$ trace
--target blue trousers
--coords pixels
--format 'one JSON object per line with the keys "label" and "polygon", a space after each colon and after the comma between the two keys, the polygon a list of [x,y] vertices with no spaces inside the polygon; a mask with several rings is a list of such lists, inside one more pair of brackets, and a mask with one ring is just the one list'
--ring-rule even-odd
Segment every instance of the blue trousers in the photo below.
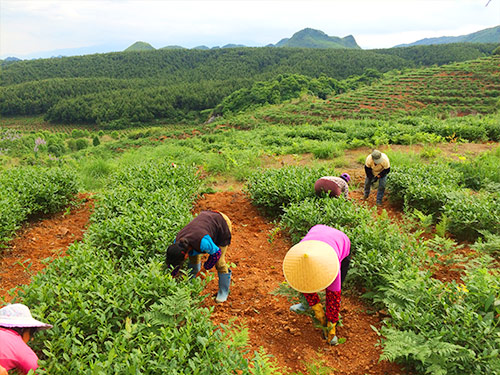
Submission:
{"label": "blue trousers", "polygon": [[[382,203],[383,196],[384,196],[387,179],[387,174],[383,177],[379,178],[379,184],[377,192],[376,202],[379,204]],[[370,193],[371,187],[373,183],[371,179],[367,177],[365,178],[364,191],[364,196],[367,197]]]}

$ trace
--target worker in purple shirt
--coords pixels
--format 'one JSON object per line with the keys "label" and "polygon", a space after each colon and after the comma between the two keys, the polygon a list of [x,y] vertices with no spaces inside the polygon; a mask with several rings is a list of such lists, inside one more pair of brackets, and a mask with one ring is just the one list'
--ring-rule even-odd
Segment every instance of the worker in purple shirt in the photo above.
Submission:
{"label": "worker in purple shirt", "polygon": [[[304,238],[287,252],[283,264],[283,270],[286,280],[292,288],[302,293],[307,301],[308,307],[301,303],[291,306],[291,310],[295,312],[305,311],[310,307],[314,312],[316,318],[326,330],[325,338],[330,345],[338,344],[338,339],[336,335],[336,326],[339,320],[341,297],[341,286],[347,274],[351,257],[350,252],[351,243],[347,235],[341,231],[325,225],[315,225],[309,231]],[[326,312],[321,303],[318,292],[326,288]]]}
{"label": "worker in purple shirt", "polygon": [[215,266],[218,272],[219,286],[216,302],[220,303],[227,300],[229,292],[231,277],[231,271],[226,264],[225,257],[228,246],[231,241],[232,225],[230,220],[225,214],[215,211],[203,211],[183,228],[178,233],[173,244],[167,248],[166,259],[166,266],[172,268],[172,275],[175,277],[186,259],[189,258],[188,267],[190,277],[195,277],[201,269],[201,259],[203,254],[208,254],[208,260],[204,263],[204,267],[207,271]]}
{"label": "worker in purple shirt", "polygon": [[348,184],[350,180],[350,175],[346,173],[342,173],[339,177],[335,176],[326,176],[322,177],[316,181],[314,186],[316,194],[320,196],[324,193],[328,194],[331,197],[338,197],[342,195],[346,198],[348,198],[349,188]]}

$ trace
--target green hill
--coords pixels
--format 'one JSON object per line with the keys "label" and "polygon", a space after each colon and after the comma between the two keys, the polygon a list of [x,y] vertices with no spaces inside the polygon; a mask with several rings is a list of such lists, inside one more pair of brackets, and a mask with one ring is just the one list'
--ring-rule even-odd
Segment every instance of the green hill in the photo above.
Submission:
{"label": "green hill", "polygon": [[124,52],[141,51],[148,51],[155,50],[155,48],[148,43],[140,41],[136,42],[124,50]]}
{"label": "green hill", "polygon": [[319,124],[335,119],[386,119],[411,115],[437,114],[441,116],[462,116],[472,114],[485,114],[498,112],[500,101],[500,55],[442,66],[412,70],[403,74],[388,73],[382,80],[369,86],[364,86],[357,90],[338,95],[322,100],[313,97],[294,100],[287,104],[263,107],[251,113],[252,121],[259,123],[312,124]]}
{"label": "green hill", "polygon": [[170,46],[166,46],[159,49],[184,49],[186,48],[178,45],[168,45]]}
{"label": "green hill", "polygon": [[[255,99],[254,104],[276,103],[289,97],[303,87],[309,87],[306,91],[316,92],[323,99],[332,93],[326,88],[336,86],[333,80],[341,80],[365,74],[370,69],[378,74],[394,70],[399,71],[417,67],[413,60],[435,64],[445,55],[447,60],[459,61],[491,55],[491,50],[470,49],[469,44],[450,50],[449,45],[409,47],[412,52],[404,57],[376,51],[366,51],[359,49],[272,48],[223,48],[207,50],[162,49],[153,51],[125,52],[16,62],[6,66],[0,66],[0,116],[42,115],[50,122],[101,124],[106,127],[117,126],[108,124],[118,121],[120,126],[129,127],[136,123],[162,119],[172,122],[194,122],[206,120],[207,111],[213,111],[225,98],[241,89],[248,88],[259,83],[250,93],[266,94]],[[270,85],[266,83],[290,75],[304,75],[304,85],[290,78],[282,88],[278,82]],[[247,103],[242,103],[234,106],[229,102],[228,111],[240,111]],[[485,101],[486,110],[480,107],[472,110],[482,113],[490,111],[491,102]],[[463,101],[473,97],[457,88],[457,96],[464,95]],[[499,96],[492,90],[491,99]],[[405,47],[392,50],[406,51]],[[261,91],[259,81],[264,83]],[[240,96],[234,100],[241,103]]]}
{"label": "green hill", "polygon": [[326,35],[323,31],[307,28],[296,33],[290,38],[283,39],[274,46],[279,47],[290,47],[313,48],[351,48],[360,49],[352,35],[342,38]]}
{"label": "green hill", "polygon": [[451,43],[500,43],[500,26],[490,28],[486,29],[480,31],[465,35],[453,37],[446,36],[433,38],[427,38],[408,44],[402,44],[395,47],[404,47],[420,45],[450,44]]}

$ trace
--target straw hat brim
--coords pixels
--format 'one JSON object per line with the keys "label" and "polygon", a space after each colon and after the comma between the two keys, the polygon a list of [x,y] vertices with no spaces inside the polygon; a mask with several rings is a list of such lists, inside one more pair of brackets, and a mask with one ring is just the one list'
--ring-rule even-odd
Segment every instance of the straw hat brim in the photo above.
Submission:
{"label": "straw hat brim", "polygon": [[283,271],[285,278],[291,287],[296,290],[303,293],[314,293],[324,289],[330,285],[338,275],[340,266],[337,254],[331,246],[324,242],[315,240],[309,240],[300,242],[292,247],[285,256],[283,263]]}
{"label": "straw hat brim", "polygon": [[39,321],[33,318],[25,317],[7,317],[3,316],[5,317],[0,317],[0,327],[9,328],[17,328],[15,327],[24,328],[28,328],[32,327],[34,328],[45,329],[52,328],[52,325]]}

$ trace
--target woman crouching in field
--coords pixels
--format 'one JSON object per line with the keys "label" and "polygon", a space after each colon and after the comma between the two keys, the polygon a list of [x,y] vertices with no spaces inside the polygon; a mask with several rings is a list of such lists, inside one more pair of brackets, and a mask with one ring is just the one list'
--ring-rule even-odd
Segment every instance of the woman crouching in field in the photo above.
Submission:
{"label": "woman crouching in field", "polygon": [[173,244],[168,247],[166,257],[166,266],[173,268],[172,275],[177,275],[185,260],[189,258],[188,268],[191,277],[195,277],[201,269],[201,258],[203,254],[209,254],[208,258],[203,267],[208,270],[215,266],[218,272],[219,288],[216,300],[219,303],[226,301],[228,297],[231,278],[231,270],[229,270],[225,260],[225,255],[231,240],[232,225],[230,220],[225,214],[214,211],[203,211],[182,229],[178,233]]}
{"label": "woman crouching in field", "polygon": [[[303,239],[289,250],[284,258],[283,267],[284,276],[291,287],[304,294],[309,306],[305,306],[301,303],[294,305],[289,309],[295,312],[304,311],[311,307],[314,312],[316,318],[326,330],[325,338],[330,345],[337,345],[336,327],[339,317],[341,297],[341,286],[347,274],[350,261],[350,248],[351,244],[348,236],[339,230],[325,225],[314,225]],[[326,315],[317,292],[326,288]]]}

